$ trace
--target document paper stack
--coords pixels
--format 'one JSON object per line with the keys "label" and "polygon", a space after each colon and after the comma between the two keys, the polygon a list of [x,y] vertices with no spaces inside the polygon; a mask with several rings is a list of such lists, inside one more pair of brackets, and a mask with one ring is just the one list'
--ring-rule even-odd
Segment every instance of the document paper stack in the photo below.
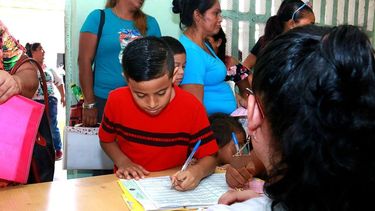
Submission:
{"label": "document paper stack", "polygon": [[[171,181],[169,176],[158,177],[154,177],[138,180],[119,180],[119,183],[124,192],[124,199],[128,206],[132,210],[142,210],[139,205],[141,205],[144,210],[163,210],[185,208],[195,208],[206,207],[210,205],[217,204],[219,197],[227,191],[228,187],[225,181],[225,175],[221,173],[219,174],[214,174],[202,180],[198,186],[198,187],[193,190],[181,192],[171,188]],[[133,197],[129,197],[130,194]]]}

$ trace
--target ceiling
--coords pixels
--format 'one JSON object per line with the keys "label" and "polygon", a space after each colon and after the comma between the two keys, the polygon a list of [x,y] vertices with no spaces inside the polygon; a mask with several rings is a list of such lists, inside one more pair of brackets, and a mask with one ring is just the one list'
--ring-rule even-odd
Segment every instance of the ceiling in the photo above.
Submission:
{"label": "ceiling", "polygon": [[0,7],[5,8],[15,8],[24,9],[53,10],[64,10],[65,4],[65,0],[0,0]]}

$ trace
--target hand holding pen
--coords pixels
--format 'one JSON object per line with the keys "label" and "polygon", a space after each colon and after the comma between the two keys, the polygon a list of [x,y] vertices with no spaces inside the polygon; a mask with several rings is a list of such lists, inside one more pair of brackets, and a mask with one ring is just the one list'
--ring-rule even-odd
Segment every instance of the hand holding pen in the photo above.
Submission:
{"label": "hand holding pen", "polygon": [[[191,183],[191,182],[195,183],[196,181],[195,177],[191,174],[191,172],[186,171],[187,168],[191,162],[193,158],[193,157],[201,143],[201,140],[199,140],[195,145],[192,151],[187,159],[183,165],[180,171],[173,175],[172,178],[172,188],[174,188],[178,190],[184,190],[190,186],[186,183]],[[191,184],[195,187],[197,185]]]}

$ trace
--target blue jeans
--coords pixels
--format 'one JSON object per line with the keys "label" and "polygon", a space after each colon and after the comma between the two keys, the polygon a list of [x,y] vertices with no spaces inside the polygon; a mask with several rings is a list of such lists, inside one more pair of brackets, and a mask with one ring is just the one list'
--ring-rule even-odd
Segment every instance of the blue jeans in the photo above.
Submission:
{"label": "blue jeans", "polygon": [[62,146],[62,145],[59,128],[58,129],[57,112],[58,98],[51,96],[48,97],[49,109],[50,125],[52,137],[55,149],[56,150],[61,150]]}

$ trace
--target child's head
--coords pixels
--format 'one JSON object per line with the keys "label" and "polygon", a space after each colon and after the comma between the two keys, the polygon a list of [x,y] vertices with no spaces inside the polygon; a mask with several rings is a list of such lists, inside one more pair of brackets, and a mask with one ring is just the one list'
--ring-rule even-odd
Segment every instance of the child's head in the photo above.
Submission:
{"label": "child's head", "polygon": [[284,0],[280,6],[277,13],[277,18],[281,23],[284,29],[284,31],[286,31],[295,27],[307,25],[316,23],[315,22],[315,16],[313,11],[308,2],[309,1],[305,2],[300,0]]}
{"label": "child's head", "polygon": [[175,72],[173,79],[174,79],[174,83],[175,85],[179,85],[181,82],[183,78],[185,65],[186,65],[186,52],[184,46],[176,39],[172,37],[168,36],[164,36],[160,38],[167,43],[166,44],[169,46],[169,47],[173,53],[174,60],[175,64],[175,67],[178,67],[178,70],[176,74]]}
{"label": "child's head", "polygon": [[137,105],[144,111],[150,115],[154,116],[159,114],[168,104],[174,97],[174,90],[172,86],[173,81],[172,80],[174,74],[177,70],[174,66],[173,56],[167,45],[159,38],[153,37],[145,37],[132,41],[124,50],[122,60],[123,70],[134,100]]}
{"label": "child's head", "polygon": [[210,116],[209,119],[211,127],[220,149],[219,148],[218,157],[219,165],[229,164],[232,157],[236,152],[236,148],[232,139],[232,133],[233,131],[236,135],[239,145],[245,144],[246,140],[246,133],[240,122],[236,118],[223,113],[215,113]]}
{"label": "child's head", "polygon": [[226,35],[222,28],[220,28],[219,32],[216,34],[207,38],[210,44],[212,45],[213,49],[219,58],[225,63],[226,49],[226,44],[227,42]]}

